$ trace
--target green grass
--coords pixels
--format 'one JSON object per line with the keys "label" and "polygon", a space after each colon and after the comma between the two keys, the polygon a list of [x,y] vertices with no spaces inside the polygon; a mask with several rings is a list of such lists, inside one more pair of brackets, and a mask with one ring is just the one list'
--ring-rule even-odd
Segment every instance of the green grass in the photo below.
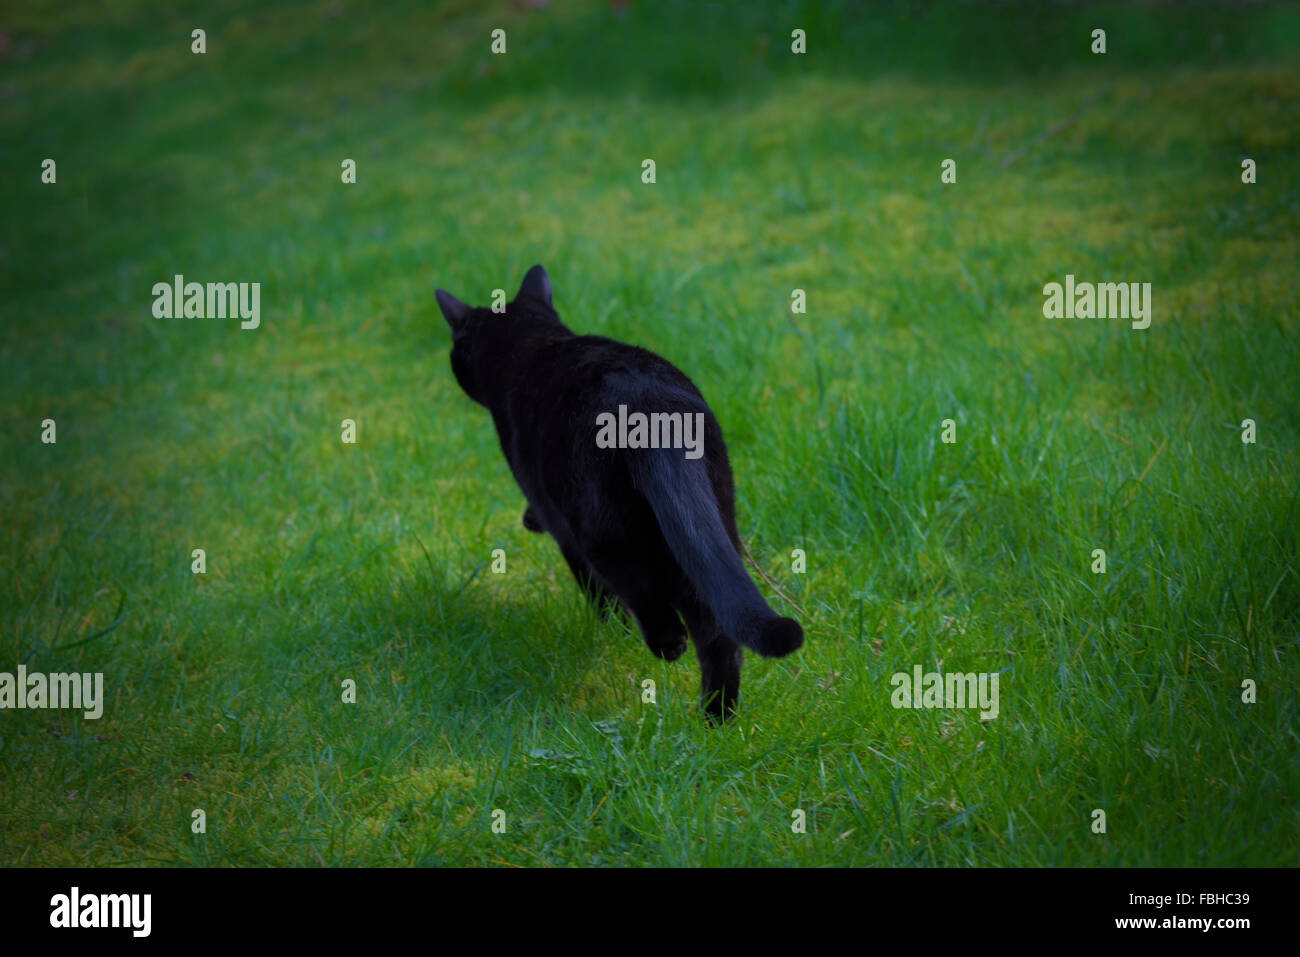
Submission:
{"label": "green grass", "polygon": [[[1300,415],[1297,405],[1300,202],[1300,12],[1294,7],[640,3],[621,20],[602,3],[440,4],[210,4],[200,21],[169,6],[36,3],[5,15],[11,46],[0,62],[3,360],[0,366],[0,670],[104,671],[107,701],[100,721],[61,711],[0,712],[0,864],[231,865],[1296,865]],[[739,525],[757,559],[805,611],[806,648],[780,662],[748,658],[741,717],[719,731],[700,720],[694,656],[662,664],[623,625],[594,618],[549,539],[531,535],[489,419],[453,382],[434,285],[481,305],[543,261],[570,326],[652,347],[691,375],[723,423],[737,477]],[[178,272],[198,281],[261,281],[263,327],[151,317],[151,285]],[[1003,672],[999,716],[891,708],[891,674],[924,670]],[[1042,286],[1064,278],[1154,283],[1153,324],[1042,318]],[[809,30],[808,56],[788,53],[794,26]],[[1087,52],[1092,27],[1108,28],[1108,54]],[[488,33],[506,27],[509,54],[489,55]],[[193,27],[208,29],[208,54],[188,52]],[[958,184],[939,184],[943,158],[958,160]],[[792,288],[807,290],[808,315],[790,314]],[[341,419],[359,422],[358,444],[340,443]],[[57,185],[39,183],[44,157],[58,161]],[[344,157],[358,161],[357,185],[339,183]],[[1239,181],[1244,156],[1258,161],[1258,184]],[[43,418],[57,420],[58,444],[38,441]],[[190,574],[190,549],[202,547],[209,572]],[[807,550],[807,575],[791,573],[791,549]],[[644,157],[657,160],[657,184],[639,182]],[[657,682],[658,705],[640,704],[643,679]],[[1242,419],[1258,422],[1258,444],[1241,443]],[[207,834],[190,833],[193,808],[206,810]],[[791,833],[792,809],[807,811],[808,833]],[[488,568],[496,547],[508,552],[505,576]],[[1106,575],[1089,571],[1096,547],[1109,555]],[[1243,679],[1258,682],[1258,703],[1241,702]]]}

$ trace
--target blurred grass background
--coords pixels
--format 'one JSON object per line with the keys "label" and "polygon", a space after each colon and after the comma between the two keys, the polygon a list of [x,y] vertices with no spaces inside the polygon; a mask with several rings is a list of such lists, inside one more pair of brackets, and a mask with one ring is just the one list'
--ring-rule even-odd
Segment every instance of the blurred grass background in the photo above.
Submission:
{"label": "blurred grass background", "polygon": [[[1294,5],[1071,4],[557,2],[531,3],[214,3],[197,13],[154,3],[26,3],[0,18],[0,299],[5,331],[0,359],[0,669],[105,671],[104,718],[55,711],[0,712],[0,862],[7,864],[1292,865],[1297,863],[1297,319],[1297,226],[1300,222],[1300,11]],[[806,609],[807,647],[786,661],[748,660],[740,720],[711,732],[695,712],[698,667],[653,660],[637,636],[588,612],[552,543],[520,528],[522,505],[487,417],[454,384],[434,285],[482,305],[543,261],[569,325],[654,348],[693,377],[723,423],[737,476],[741,533],[767,571]],[[192,280],[262,282],[262,324],[153,318],[151,286],[178,273]],[[924,670],[1004,672],[996,721],[965,711],[894,711],[890,675]],[[1042,318],[1042,286],[1064,278],[1154,283],[1154,323]],[[208,575],[190,574],[190,549],[207,549]],[[359,444],[340,443],[341,419],[358,421]],[[808,551],[808,575],[790,573],[791,549]],[[659,705],[640,704],[642,679],[658,682]],[[957,160],[958,184],[940,185],[940,161]],[[808,315],[790,315],[794,287],[808,292]],[[487,571],[495,547],[507,549],[507,575]],[[1242,158],[1258,161],[1258,184],[1240,183]],[[807,30],[808,54],[789,53],[793,28]],[[507,55],[489,53],[492,29],[507,30]],[[58,444],[38,441],[43,418],[57,420]],[[58,161],[57,185],[39,182],[44,157]],[[1093,28],[1107,29],[1107,54],[1089,53]],[[1259,444],[1240,442],[1242,419],[1257,420]],[[790,832],[792,809],[808,811],[808,834]],[[189,52],[193,28],[207,30],[207,54]],[[343,679],[358,681],[357,705],[340,703]],[[944,418],[957,421],[957,445],[939,443]],[[1107,575],[1089,572],[1096,547],[1108,551]],[[357,161],[357,184],[340,183],[342,159]],[[207,811],[207,834],[190,833],[192,809]],[[507,811],[507,833],[490,833],[492,808]],[[1258,703],[1241,703],[1244,678],[1259,682]],[[657,161],[657,184],[640,182],[645,157]]]}

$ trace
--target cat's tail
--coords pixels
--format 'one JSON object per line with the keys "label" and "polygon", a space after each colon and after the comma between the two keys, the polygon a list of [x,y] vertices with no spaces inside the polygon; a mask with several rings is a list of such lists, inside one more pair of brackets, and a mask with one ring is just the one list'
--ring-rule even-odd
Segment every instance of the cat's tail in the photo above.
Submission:
{"label": "cat's tail", "polygon": [[684,459],[680,450],[641,450],[630,455],[633,481],[649,503],[671,552],[726,635],[766,657],[782,657],[800,648],[803,642],[803,630],[795,620],[775,614],[746,571],[741,558],[727,533],[704,459]]}

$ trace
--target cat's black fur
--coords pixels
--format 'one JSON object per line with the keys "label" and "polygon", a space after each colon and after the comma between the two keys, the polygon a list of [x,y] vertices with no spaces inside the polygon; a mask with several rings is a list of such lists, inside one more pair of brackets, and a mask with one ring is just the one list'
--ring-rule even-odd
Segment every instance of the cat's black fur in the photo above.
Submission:
{"label": "cat's black fur", "polygon": [[[684,374],[654,352],[601,337],[576,335],[562,323],[552,305],[552,286],[544,268],[534,265],[503,314],[469,306],[441,289],[435,295],[454,336],[450,362],[457,380],[469,397],[491,412],[506,459],[529,504],[522,519],[526,528],[552,534],[574,576],[603,615],[618,602],[635,616],[649,649],[669,661],[682,655],[689,630],[702,671],[702,703],[711,718],[731,715],[738,701],[743,645],[765,656],[784,656],[802,646],[803,634],[799,623],[774,613],[744,569],[734,514],[733,479],[720,427],[698,390]],[[704,413],[703,458],[687,459],[682,449],[602,449],[596,444],[598,414],[616,411],[621,403],[630,411]]]}

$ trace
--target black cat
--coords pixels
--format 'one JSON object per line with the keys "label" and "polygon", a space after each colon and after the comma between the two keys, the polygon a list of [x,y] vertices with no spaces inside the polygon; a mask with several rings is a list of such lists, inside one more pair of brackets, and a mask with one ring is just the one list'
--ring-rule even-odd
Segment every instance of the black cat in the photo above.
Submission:
{"label": "black cat", "polygon": [[[435,295],[454,336],[450,364],[466,395],[491,411],[505,456],[528,503],[522,524],[552,534],[576,579],[603,615],[619,602],[634,615],[650,650],[673,661],[685,650],[688,629],[702,670],[702,704],[712,719],[732,715],[738,699],[743,645],[767,657],[785,656],[803,645],[801,625],[772,611],[744,569],[734,514],[733,478],[719,424],[693,383],[670,363],[649,351],[598,336],[577,336],[561,322],[552,305],[552,285],[540,264],[527,272],[516,298],[501,313],[471,307],[441,289]],[[656,446],[686,441],[671,425],[697,423],[696,447],[610,447],[611,421],[627,412],[657,415],[651,430]],[[623,446],[646,445],[645,429],[627,433]]]}

